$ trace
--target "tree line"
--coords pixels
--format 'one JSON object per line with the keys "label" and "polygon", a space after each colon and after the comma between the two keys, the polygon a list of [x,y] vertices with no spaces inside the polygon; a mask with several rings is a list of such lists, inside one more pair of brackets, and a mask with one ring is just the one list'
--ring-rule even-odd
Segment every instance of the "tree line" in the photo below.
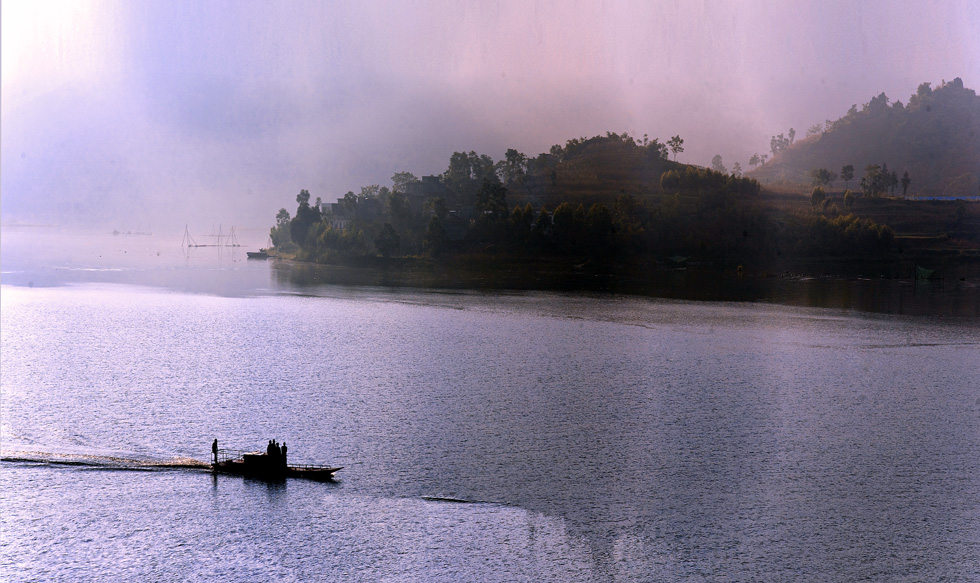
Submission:
{"label": "tree line", "polygon": [[[553,207],[509,203],[508,197],[521,190],[524,181],[554,181],[555,170],[579,156],[587,155],[590,144],[626,144],[629,151],[667,165],[668,155],[683,152],[683,141],[678,135],[666,142],[607,132],[607,136],[573,139],[533,158],[509,148],[500,162],[475,152],[453,152],[446,171],[435,178],[439,193],[420,202],[408,195],[420,185],[419,179],[407,171],[392,175],[392,187],[362,187],[360,196],[349,191],[339,203],[344,220],[339,222],[321,210],[320,199],[311,204],[309,191],[299,191],[295,216],[281,208],[270,234],[276,248],[293,251],[299,259],[322,262],[353,261],[374,256],[440,257],[476,254],[504,259],[564,258],[576,261],[668,257],[674,255],[698,256],[707,260],[742,261],[791,253],[835,253],[844,248],[860,253],[885,251],[891,241],[880,227],[851,218],[838,220],[812,216],[778,220],[758,201],[760,186],[756,180],[714,170],[678,164],[660,174],[660,180],[644,195],[622,192],[617,196],[591,202],[559,202]],[[810,235],[816,236],[816,244],[803,240]]]}

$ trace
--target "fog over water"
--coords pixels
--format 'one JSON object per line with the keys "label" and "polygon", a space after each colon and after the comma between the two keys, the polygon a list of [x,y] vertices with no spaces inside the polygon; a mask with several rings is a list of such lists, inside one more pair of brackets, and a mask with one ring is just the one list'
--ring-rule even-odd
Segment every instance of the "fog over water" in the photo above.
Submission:
{"label": "fog over water", "polygon": [[718,153],[730,164],[767,151],[769,136],[835,118],[880,92],[905,102],[920,83],[962,78],[967,88],[980,86],[980,5],[966,0],[944,2],[626,2],[334,3],[312,2],[5,2],[2,8],[2,213],[4,222],[86,223],[120,229],[170,231],[189,223],[200,231],[218,223],[268,227],[278,207],[290,207],[299,188],[328,200],[368,184],[387,184],[394,173],[405,169],[419,175],[442,173],[452,152],[474,150],[499,159],[510,146],[532,156],[568,139],[614,131],[664,140],[678,134],[686,140],[681,162],[705,164]]}

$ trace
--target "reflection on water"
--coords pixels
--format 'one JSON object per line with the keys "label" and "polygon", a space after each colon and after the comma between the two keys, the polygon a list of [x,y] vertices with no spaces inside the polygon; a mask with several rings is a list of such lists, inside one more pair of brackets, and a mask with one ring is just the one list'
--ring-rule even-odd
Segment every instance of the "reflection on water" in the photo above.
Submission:
{"label": "reflection on water", "polygon": [[811,277],[758,273],[748,269],[743,277],[717,266],[691,266],[684,270],[645,267],[613,276],[598,276],[563,266],[553,273],[539,266],[490,272],[451,266],[424,266],[394,263],[386,267],[354,268],[315,265],[273,260],[248,260],[246,251],[266,237],[265,231],[240,230],[241,248],[185,248],[177,237],[130,237],[60,231],[35,227],[4,227],[2,233],[2,282],[7,285],[45,287],[83,283],[121,283],[232,297],[275,294],[323,295],[336,293],[338,288],[413,288],[447,290],[480,290],[496,293],[532,289],[584,293],[619,294],[689,300],[755,302],[896,314],[932,316],[980,317],[980,262],[944,262],[942,281],[917,281],[909,276],[916,267],[907,261],[875,268],[889,274],[889,278],[869,278],[861,275],[861,268],[842,262],[813,265],[810,272],[842,275]]}

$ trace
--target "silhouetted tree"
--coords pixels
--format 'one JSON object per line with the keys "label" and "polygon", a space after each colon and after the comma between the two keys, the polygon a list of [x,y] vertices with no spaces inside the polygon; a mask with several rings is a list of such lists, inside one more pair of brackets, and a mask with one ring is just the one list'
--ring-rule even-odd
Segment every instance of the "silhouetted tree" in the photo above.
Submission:
{"label": "silhouetted tree", "polygon": [[299,204],[297,210],[296,215],[290,222],[289,231],[291,240],[301,247],[310,247],[310,242],[308,239],[308,235],[312,226],[321,221],[321,216],[320,209],[311,207],[309,203],[310,193],[304,189],[297,195],[296,199]]}
{"label": "silhouetted tree", "polygon": [[392,176],[393,190],[397,192],[406,192],[409,184],[416,183],[420,180],[412,173],[405,171],[403,172],[398,172]]}
{"label": "silhouetted tree", "polygon": [[781,134],[777,136],[772,136],[770,143],[771,152],[774,157],[779,153],[783,151],[789,147],[790,143],[790,139]]}
{"label": "silhouetted tree", "polygon": [[903,194],[903,198],[907,196],[907,191],[911,183],[911,179],[910,179],[908,171],[905,171],[901,179],[901,182]]}
{"label": "silhouetted tree", "polygon": [[528,161],[527,156],[514,149],[507,149],[505,155],[505,159],[501,161],[502,179],[505,184],[510,184],[522,182],[527,172],[527,165]]}
{"label": "silhouetted tree", "polygon": [[712,159],[712,169],[723,174],[727,174],[727,169],[723,164],[721,155],[716,154]]}
{"label": "silhouetted tree", "polygon": [[291,218],[289,213],[286,208],[281,208],[276,216],[276,224],[270,229],[270,236],[273,246],[278,247],[287,243],[290,241],[290,235],[289,226]]}
{"label": "silhouetted tree", "polygon": [[863,192],[866,196],[875,197],[880,195],[887,191],[888,183],[888,179],[887,174],[883,171],[882,167],[876,164],[872,164],[865,167],[865,175],[861,178],[860,183]]}
{"label": "silhouetted tree", "polygon": [[849,182],[854,176],[854,168],[852,164],[847,164],[842,167],[840,175],[840,178],[845,181],[845,188],[847,188]]}
{"label": "silhouetted tree", "polygon": [[667,145],[670,149],[670,150],[674,155],[675,163],[677,158],[677,154],[684,152],[683,145],[684,141],[678,134],[668,140]]}

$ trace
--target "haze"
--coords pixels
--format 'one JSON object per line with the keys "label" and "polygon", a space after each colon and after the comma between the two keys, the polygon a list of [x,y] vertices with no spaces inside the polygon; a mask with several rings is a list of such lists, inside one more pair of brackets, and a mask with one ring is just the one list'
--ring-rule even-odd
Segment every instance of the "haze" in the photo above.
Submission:
{"label": "haze", "polygon": [[391,174],[405,170],[421,175],[443,173],[453,151],[476,151],[498,159],[511,147],[533,156],[569,139],[615,131],[662,139],[679,134],[686,142],[680,161],[706,165],[715,153],[744,167],[753,152],[768,153],[769,136],[837,117],[881,92],[905,102],[921,82],[961,77],[967,87],[980,89],[980,4],[966,0],[943,2],[827,1],[499,2],[41,2],[34,0],[2,4],[2,142],[0,146],[0,212],[4,222],[38,222],[179,233],[184,224],[269,227],[279,207],[293,208],[300,188],[329,201],[368,184],[390,185]]}

